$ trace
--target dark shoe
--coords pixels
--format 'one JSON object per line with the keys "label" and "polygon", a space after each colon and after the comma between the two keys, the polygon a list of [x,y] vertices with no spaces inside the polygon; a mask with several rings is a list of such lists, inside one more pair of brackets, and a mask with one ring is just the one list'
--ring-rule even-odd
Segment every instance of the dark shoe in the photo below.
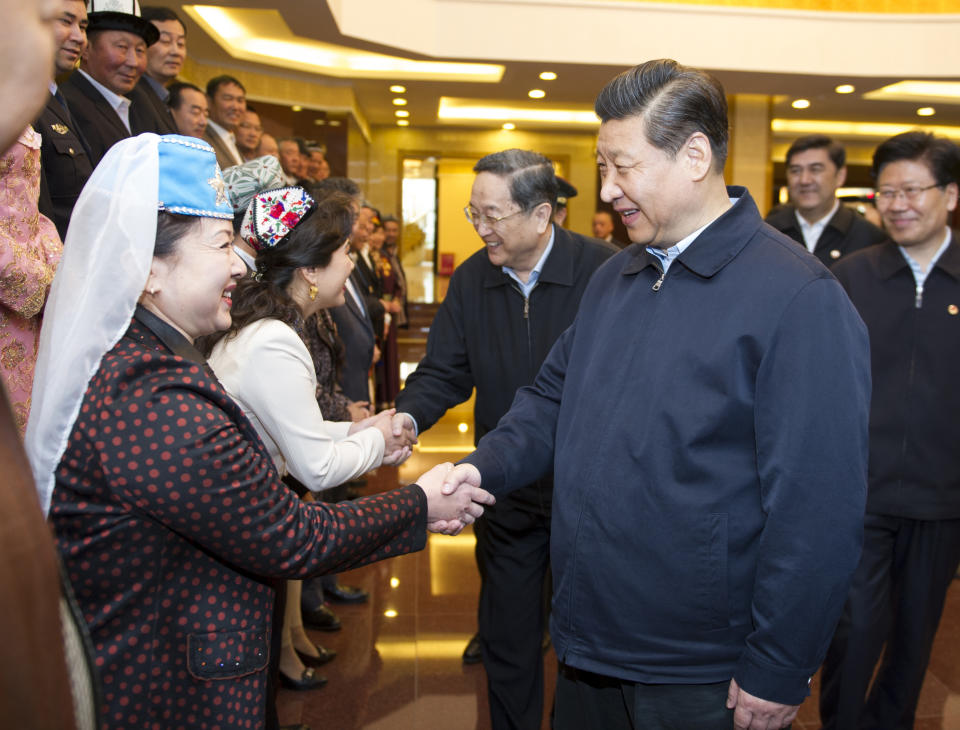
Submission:
{"label": "dark shoe", "polygon": [[316,675],[315,670],[311,667],[305,668],[299,679],[292,678],[280,671],[279,676],[281,685],[289,689],[300,691],[316,689],[323,687],[328,681],[326,677]]}
{"label": "dark shoe", "polygon": [[338,631],[342,628],[340,620],[333,611],[324,604],[314,609],[309,610],[302,610],[302,616],[304,625],[310,628],[326,631]]}
{"label": "dark shoe", "polygon": [[333,650],[329,650],[319,645],[314,645],[319,656],[313,656],[295,649],[297,654],[305,664],[313,666],[321,666],[336,658],[337,652]]}
{"label": "dark shoe", "polygon": [[542,639],[542,643],[541,647],[543,653],[547,653],[551,646],[551,637],[549,631],[544,631]]}
{"label": "dark shoe", "polygon": [[464,664],[474,664],[482,662],[482,649],[479,634],[474,634],[468,643],[463,653],[462,658]]}
{"label": "dark shoe", "polygon": [[311,730],[310,726],[303,724],[295,724],[293,725],[287,725],[279,726],[279,730]]}
{"label": "dark shoe", "polygon": [[333,589],[328,588],[324,590],[325,599],[341,603],[363,603],[367,601],[369,597],[369,593],[357,587],[347,586],[338,583]]}

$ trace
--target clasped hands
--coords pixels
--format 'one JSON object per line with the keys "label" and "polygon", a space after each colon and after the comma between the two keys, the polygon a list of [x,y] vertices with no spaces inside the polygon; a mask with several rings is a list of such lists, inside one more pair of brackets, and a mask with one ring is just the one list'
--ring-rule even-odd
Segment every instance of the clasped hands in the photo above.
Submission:
{"label": "clasped hands", "polygon": [[386,465],[398,465],[404,462],[412,453],[412,447],[418,440],[411,420],[402,414],[397,414],[394,409],[388,409],[369,417],[356,422],[351,427],[348,433],[352,434],[365,428],[377,428],[384,437],[385,445],[382,463]]}
{"label": "clasped hands", "polygon": [[475,467],[469,464],[454,465],[449,463],[441,463],[419,477],[416,482],[426,494],[428,504],[427,529],[431,531],[455,536],[467,525],[472,523],[483,514],[483,506],[495,504],[494,496],[480,487],[480,473]]}

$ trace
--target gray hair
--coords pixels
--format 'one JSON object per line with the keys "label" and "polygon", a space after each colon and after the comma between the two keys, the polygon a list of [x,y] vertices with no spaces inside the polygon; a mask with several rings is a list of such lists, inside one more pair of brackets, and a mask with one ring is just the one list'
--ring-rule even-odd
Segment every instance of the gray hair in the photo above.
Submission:
{"label": "gray hair", "polygon": [[558,185],[553,165],[550,160],[538,153],[519,149],[510,149],[488,155],[480,159],[473,168],[474,173],[489,172],[502,177],[509,177],[511,198],[523,211],[528,211],[545,202],[550,204],[552,211],[556,210],[557,205]]}
{"label": "gray hair", "polygon": [[596,99],[595,111],[602,122],[642,115],[646,139],[652,145],[674,157],[693,133],[701,131],[709,140],[713,156],[713,170],[718,173],[722,172],[727,154],[729,131],[725,92],[719,81],[707,72],[682,65],[671,59],[660,59],[646,62],[620,74],[605,86]]}

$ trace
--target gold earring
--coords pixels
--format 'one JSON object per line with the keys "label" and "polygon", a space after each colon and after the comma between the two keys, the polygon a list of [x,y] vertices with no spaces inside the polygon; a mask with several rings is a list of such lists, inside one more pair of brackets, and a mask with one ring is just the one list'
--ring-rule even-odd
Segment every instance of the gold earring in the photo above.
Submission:
{"label": "gold earring", "polygon": [[318,286],[311,284],[309,290],[309,297],[311,301],[315,300],[318,294]]}

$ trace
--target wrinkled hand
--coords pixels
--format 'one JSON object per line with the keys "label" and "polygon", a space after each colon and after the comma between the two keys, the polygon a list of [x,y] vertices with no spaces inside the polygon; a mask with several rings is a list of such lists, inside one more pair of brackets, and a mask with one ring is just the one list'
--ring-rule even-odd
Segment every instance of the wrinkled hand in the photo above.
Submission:
{"label": "wrinkled hand", "polygon": [[364,428],[377,428],[383,436],[385,443],[383,464],[394,465],[401,463],[412,454],[412,445],[417,441],[412,425],[406,429],[401,429],[398,434],[394,434],[393,424],[395,415],[395,409],[389,409],[351,425],[349,433],[354,433]]}
{"label": "wrinkled hand", "polygon": [[479,471],[476,485],[464,481],[449,487],[449,476],[456,471],[451,463],[444,463],[435,467],[420,477],[417,482],[427,495],[428,503],[427,527],[430,531],[453,535],[460,532],[464,526],[472,523],[483,514],[483,505],[491,505],[495,503],[495,497],[479,487]]}
{"label": "wrinkled hand", "polygon": [[350,401],[347,406],[352,422],[358,422],[372,415],[369,402],[367,401]]}
{"label": "wrinkled hand", "polygon": [[726,705],[727,709],[735,709],[734,716],[734,730],[777,730],[790,724],[795,719],[800,705],[786,705],[761,699],[750,694],[740,688],[735,679],[731,679]]}

